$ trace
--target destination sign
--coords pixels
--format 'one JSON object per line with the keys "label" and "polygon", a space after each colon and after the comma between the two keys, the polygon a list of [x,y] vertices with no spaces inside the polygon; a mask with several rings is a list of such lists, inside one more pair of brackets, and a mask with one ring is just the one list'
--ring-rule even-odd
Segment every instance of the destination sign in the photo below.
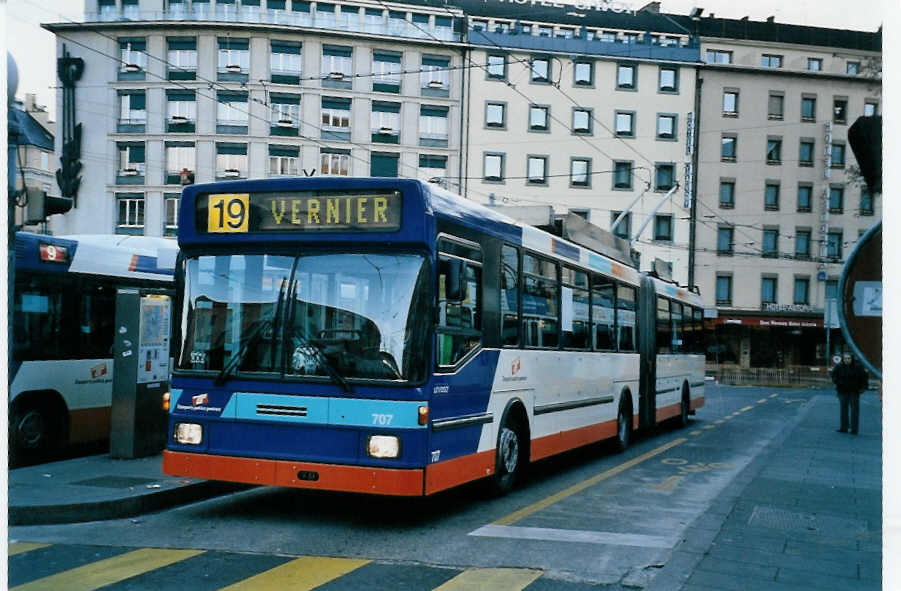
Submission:
{"label": "destination sign", "polygon": [[197,226],[199,231],[210,233],[296,232],[336,231],[365,232],[370,231],[397,231],[401,226],[402,200],[400,191],[371,191],[356,193],[329,191],[307,191],[301,192],[229,193],[202,195],[197,198]]}

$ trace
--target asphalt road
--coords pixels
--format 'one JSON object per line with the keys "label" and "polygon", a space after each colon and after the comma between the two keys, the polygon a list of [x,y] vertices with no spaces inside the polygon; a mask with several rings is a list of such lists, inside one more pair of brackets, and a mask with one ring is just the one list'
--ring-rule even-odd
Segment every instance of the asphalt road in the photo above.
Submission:
{"label": "asphalt road", "polygon": [[145,589],[182,588],[189,579],[191,589],[277,589],[291,581],[297,589],[443,589],[559,589],[572,591],[606,585],[611,589],[643,586],[667,562],[674,546],[743,469],[799,415],[802,403],[823,390],[762,388],[708,387],[706,403],[685,429],[669,424],[637,439],[626,453],[616,454],[609,445],[594,445],[535,465],[528,480],[505,498],[492,498],[478,483],[417,501],[269,488],[254,489],[132,519],[64,525],[10,527],[9,588]]}

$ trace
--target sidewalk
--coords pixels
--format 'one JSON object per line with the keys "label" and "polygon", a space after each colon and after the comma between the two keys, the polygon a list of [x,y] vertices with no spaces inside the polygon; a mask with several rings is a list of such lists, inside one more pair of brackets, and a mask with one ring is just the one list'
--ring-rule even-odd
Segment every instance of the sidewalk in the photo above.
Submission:
{"label": "sidewalk", "polygon": [[838,403],[834,394],[815,395],[792,423],[732,482],[703,516],[693,523],[663,569],[645,590],[649,591],[756,590],[871,590],[881,588],[882,544],[882,518],[881,511],[882,471],[881,404],[876,393],[868,392],[861,397],[860,435],[838,434]]}
{"label": "sidewalk", "polygon": [[9,526],[80,522],[129,517],[234,491],[245,486],[168,476],[162,473],[162,455],[126,460],[111,459],[108,453],[9,470]]}

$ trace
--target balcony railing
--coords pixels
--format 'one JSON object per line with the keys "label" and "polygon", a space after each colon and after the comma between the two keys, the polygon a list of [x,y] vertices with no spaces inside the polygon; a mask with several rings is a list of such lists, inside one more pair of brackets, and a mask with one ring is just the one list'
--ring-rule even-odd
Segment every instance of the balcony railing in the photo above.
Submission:
{"label": "balcony railing", "polygon": [[233,5],[195,5],[190,8],[179,5],[175,5],[164,11],[138,11],[130,10],[126,13],[107,9],[100,12],[85,12],[85,22],[154,21],[189,21],[266,24],[316,28],[420,39],[457,42],[461,41],[461,35],[448,27],[431,27],[426,24],[395,20],[381,23],[365,22],[358,12],[343,13],[339,18],[333,13],[318,13],[245,7],[238,8]]}

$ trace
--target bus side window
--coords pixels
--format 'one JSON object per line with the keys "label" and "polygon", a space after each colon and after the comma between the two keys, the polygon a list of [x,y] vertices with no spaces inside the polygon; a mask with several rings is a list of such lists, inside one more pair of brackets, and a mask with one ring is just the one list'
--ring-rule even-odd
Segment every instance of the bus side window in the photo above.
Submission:
{"label": "bus side window", "polygon": [[594,350],[607,351],[616,350],[614,315],[614,293],[615,285],[613,281],[599,275],[593,275],[592,291],[591,295],[594,344]]}
{"label": "bus side window", "polygon": [[683,342],[684,336],[682,328],[682,304],[677,302],[671,302],[671,349],[672,353],[679,353],[683,352]]}
{"label": "bus side window", "polygon": [[636,289],[630,286],[619,285],[617,288],[616,307],[616,324],[618,331],[618,351],[632,352],[636,351],[636,340],[635,336],[636,316]]}
{"label": "bus side window", "polygon": [[95,282],[89,279],[82,279],[80,305],[80,324],[79,329],[81,354],[85,358],[107,358],[112,356],[112,349],[114,337],[114,315],[116,299],[116,289],[112,284]]}
{"label": "bus side window", "polygon": [[706,344],[704,328],[703,309],[699,308],[694,308],[693,313],[694,313],[695,339],[695,346],[694,353],[705,354]]}
{"label": "bus side window", "polygon": [[504,245],[502,249],[502,267],[501,274],[502,284],[500,293],[501,301],[500,307],[502,318],[502,345],[514,347],[519,345],[519,321],[520,317],[519,306],[519,258],[518,249],[512,246]]}
{"label": "bus side window", "polygon": [[558,348],[558,329],[560,316],[557,268],[555,263],[530,255],[523,255],[523,283],[522,312],[524,339],[524,347]]}
{"label": "bus side window", "polygon": [[562,267],[562,285],[561,292],[562,298],[561,317],[563,333],[563,347],[574,349],[590,349],[588,274],[582,271],[578,271],[567,267]]}
{"label": "bus side window", "polygon": [[694,329],[693,312],[693,308],[687,304],[683,304],[682,328],[683,330],[683,346],[682,351],[685,353],[694,353],[696,346],[695,342],[697,334]]}
{"label": "bus side window", "polygon": [[[481,344],[481,304],[482,274],[481,263],[456,256],[438,254],[438,282],[437,305],[439,317],[436,332],[438,366],[451,368]],[[442,238],[439,242],[439,251],[465,254],[481,260],[481,252],[478,245],[466,246]],[[457,300],[448,298],[450,282],[462,262],[462,299]]]}
{"label": "bus side window", "polygon": [[671,350],[673,336],[670,316],[670,302],[666,298],[657,297],[657,329],[656,333],[657,349],[657,354],[669,354],[673,351]]}

